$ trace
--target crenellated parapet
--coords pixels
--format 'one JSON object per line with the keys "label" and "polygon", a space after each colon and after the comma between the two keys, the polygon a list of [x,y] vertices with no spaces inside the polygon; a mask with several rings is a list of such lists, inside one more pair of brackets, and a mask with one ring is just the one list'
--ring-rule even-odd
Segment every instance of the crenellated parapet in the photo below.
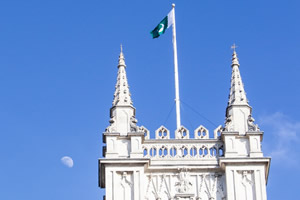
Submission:
{"label": "crenellated parapet", "polygon": [[[193,135],[189,134],[191,133],[188,129],[183,126],[182,125],[179,129],[175,130],[174,135],[175,135],[174,139],[182,139],[187,142],[187,139],[194,139],[192,140],[199,139],[204,139],[202,140],[209,139],[215,139],[220,140],[222,132],[226,129],[221,125],[219,126],[214,130],[214,134],[212,138],[210,138],[209,131],[209,130],[202,125],[199,126],[199,127],[194,130],[193,131]],[[158,140],[162,139],[164,140],[171,139],[170,130],[166,128],[166,127],[162,125],[155,132],[155,138],[151,138]],[[142,125],[139,130],[145,134],[145,139],[151,139],[150,136],[150,131]]]}

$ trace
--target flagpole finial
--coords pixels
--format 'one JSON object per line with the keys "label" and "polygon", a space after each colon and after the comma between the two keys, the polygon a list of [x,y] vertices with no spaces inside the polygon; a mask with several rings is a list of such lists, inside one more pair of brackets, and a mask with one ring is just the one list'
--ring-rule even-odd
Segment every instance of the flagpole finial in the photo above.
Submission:
{"label": "flagpole finial", "polygon": [[175,8],[175,4],[173,2],[172,7]]}

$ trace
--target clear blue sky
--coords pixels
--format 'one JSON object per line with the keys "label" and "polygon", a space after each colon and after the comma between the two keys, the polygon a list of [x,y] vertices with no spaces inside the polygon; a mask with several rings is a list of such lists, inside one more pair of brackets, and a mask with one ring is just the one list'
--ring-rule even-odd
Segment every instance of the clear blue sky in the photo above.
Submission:
{"label": "clear blue sky", "polygon": [[[109,115],[117,73],[117,64],[120,43],[123,44],[131,93],[137,112],[138,124],[146,127],[153,133],[162,123],[174,133],[175,125],[175,111],[167,118],[173,104],[174,96],[173,57],[170,29],[158,39],[152,39],[149,33],[171,9],[171,3],[176,3],[176,14],[180,89],[181,99],[216,125],[223,124],[230,83],[231,44],[235,43],[239,46],[237,50],[241,64],[240,68],[247,96],[253,109],[253,115],[257,122],[265,133],[263,144],[265,155],[272,156],[271,169],[267,188],[269,199],[275,200],[286,199],[294,199],[297,194],[300,175],[299,171],[300,117],[299,71],[300,65],[300,1],[256,0],[249,1],[231,0],[147,1],[135,0],[126,1],[74,0],[1,0],[0,5],[0,137],[0,199],[11,200],[27,199],[32,200],[95,200],[101,199],[103,192],[98,186],[97,160],[102,154],[101,135],[108,123]],[[182,105],[182,123],[191,130],[202,124],[212,132],[215,126],[194,112],[187,105]],[[64,156],[71,156],[74,161],[74,168],[68,168],[59,161]]]}

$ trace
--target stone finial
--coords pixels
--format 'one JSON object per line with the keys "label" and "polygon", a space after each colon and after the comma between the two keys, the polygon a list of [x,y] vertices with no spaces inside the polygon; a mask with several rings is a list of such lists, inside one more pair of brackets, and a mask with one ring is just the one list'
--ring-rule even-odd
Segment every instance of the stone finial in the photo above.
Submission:
{"label": "stone finial", "polygon": [[124,54],[123,53],[123,48],[121,43],[120,48],[120,52],[119,61],[118,68],[122,66],[125,67],[126,67]]}
{"label": "stone finial", "polygon": [[237,46],[234,44],[230,47],[233,49],[232,62],[232,66],[231,64],[232,67],[236,65],[237,66],[239,67],[239,63],[236,51]]}

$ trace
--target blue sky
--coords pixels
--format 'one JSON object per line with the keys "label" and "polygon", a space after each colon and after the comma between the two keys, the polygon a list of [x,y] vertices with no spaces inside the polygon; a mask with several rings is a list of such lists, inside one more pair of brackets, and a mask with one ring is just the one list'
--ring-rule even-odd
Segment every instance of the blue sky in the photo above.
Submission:
{"label": "blue sky", "polygon": [[[108,123],[111,104],[117,75],[117,64],[120,42],[123,45],[131,94],[137,111],[138,124],[146,127],[153,133],[162,123],[174,134],[175,126],[174,93],[173,54],[170,30],[154,41],[149,33],[171,9],[171,3],[176,3],[176,13],[180,92],[181,99],[188,105],[182,105],[182,123],[192,131],[201,124],[212,132],[216,125],[223,124],[230,83],[231,44],[236,43],[238,47],[237,51],[241,64],[240,69],[248,98],[253,109],[253,116],[264,132],[263,148],[265,155],[272,156],[271,169],[267,188],[269,200],[294,199],[298,186],[300,160],[299,155],[300,133],[299,54],[300,50],[299,1],[257,0],[248,1],[232,0],[223,1],[219,0],[203,1],[196,0],[184,1],[155,0],[149,1],[132,0],[128,1],[72,0],[54,0],[50,1],[30,0],[2,0],[0,4],[0,116],[1,126],[0,155],[1,159],[0,172],[0,199],[13,200],[25,199],[36,200],[65,200],[100,199],[104,191],[98,188],[97,160],[102,154],[101,135]],[[64,156],[71,156],[75,162],[71,169],[62,164],[60,159]],[[197,113],[188,107],[192,106]]]}

